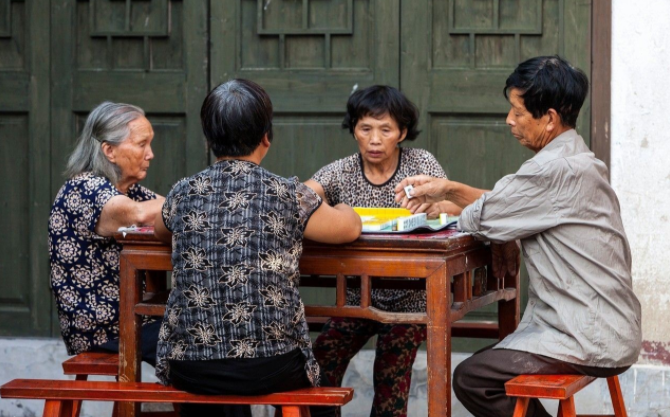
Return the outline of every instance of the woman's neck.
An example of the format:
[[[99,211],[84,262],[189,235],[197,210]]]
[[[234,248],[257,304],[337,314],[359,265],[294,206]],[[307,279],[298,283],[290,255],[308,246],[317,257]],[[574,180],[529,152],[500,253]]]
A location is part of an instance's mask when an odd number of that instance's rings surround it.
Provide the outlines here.
[[[377,164],[372,164],[363,159],[363,169],[365,177],[373,184],[384,184],[394,175],[399,163],[400,148],[398,146],[394,151],[391,157]]]
[[[128,191],[132,183],[127,181],[121,180],[115,184],[115,188],[119,191],[125,195]]]

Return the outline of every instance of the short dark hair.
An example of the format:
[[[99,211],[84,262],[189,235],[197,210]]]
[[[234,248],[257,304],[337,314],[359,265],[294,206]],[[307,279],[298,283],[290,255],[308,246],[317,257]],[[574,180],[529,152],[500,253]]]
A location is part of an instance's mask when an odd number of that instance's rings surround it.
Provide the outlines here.
[[[262,87],[251,81],[243,79],[234,79],[218,86],[211,91],[204,100],[201,110],[201,119],[203,131],[207,139],[207,144],[216,157],[228,156],[233,157],[250,155],[260,144],[263,137],[267,132],[270,142],[272,138],[272,127],[273,107],[269,96]]]
[[[578,115],[587,95],[589,86],[588,79],[583,71],[574,67],[565,60],[557,55],[535,57],[521,63],[507,79],[504,91],[505,98],[509,100],[508,94],[511,89],[517,89],[521,91],[520,97],[524,99],[524,106],[536,119],[546,114],[552,108],[559,114],[562,124],[575,128]]]
[[[388,114],[394,119],[401,131],[407,129],[407,134],[405,140],[411,141],[416,139],[420,132],[417,128],[418,124],[419,114],[415,105],[402,93],[394,87],[381,85],[375,85],[370,87],[357,91],[350,95],[347,104],[347,111],[342,126],[353,134],[356,125],[360,119],[367,116],[378,117]]]

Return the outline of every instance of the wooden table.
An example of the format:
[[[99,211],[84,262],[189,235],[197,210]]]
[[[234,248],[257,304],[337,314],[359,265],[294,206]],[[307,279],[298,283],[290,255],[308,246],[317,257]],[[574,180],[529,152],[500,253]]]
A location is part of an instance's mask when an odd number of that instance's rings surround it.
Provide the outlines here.
[[[333,306],[305,305],[307,320],[329,317],[359,317],[387,323],[420,323],[427,326],[428,417],[445,417],[451,415],[451,336],[502,338],[516,329],[519,319],[518,277],[504,282],[493,277],[491,271],[491,256],[489,246],[452,230],[430,234],[410,235],[364,235],[352,244],[335,246],[306,241],[300,262],[301,286],[336,287],[336,302]],[[158,291],[161,284],[147,283],[147,293],[143,297],[141,279],[143,271],[167,271],[172,269],[170,247],[157,241],[150,233],[130,233],[115,236],[123,246],[120,259],[120,330],[119,381],[140,381],[139,333],[141,324],[139,314],[163,316],[166,296]],[[427,288],[427,311],[423,313],[390,313],[371,307],[371,288],[417,288]],[[457,322],[467,313],[498,301],[498,323]],[[360,306],[344,305],[347,285],[361,287]],[[120,406],[120,417],[133,417],[139,415],[137,405],[125,403]]]

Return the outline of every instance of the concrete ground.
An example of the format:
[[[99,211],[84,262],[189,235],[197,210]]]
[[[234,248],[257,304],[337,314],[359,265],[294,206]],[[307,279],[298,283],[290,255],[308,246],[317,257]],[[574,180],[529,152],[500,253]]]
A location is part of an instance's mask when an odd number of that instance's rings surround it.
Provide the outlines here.
[[[66,379],[62,372],[61,363],[68,357],[61,339],[20,339],[0,338],[0,385],[14,378],[35,378]],[[670,417],[670,367],[643,365],[637,365],[619,377],[630,417]],[[343,409],[343,417],[368,417],[373,394],[372,389],[372,367],[374,351],[366,350],[359,353],[350,365],[344,380],[344,385],[355,388],[354,400]],[[609,394],[605,380],[598,380],[585,389],[576,396],[577,414],[596,414],[611,413]],[[420,352],[414,365],[408,417],[423,417],[427,416],[426,385],[426,359],[425,352]],[[0,403],[0,417],[33,417],[42,415],[43,401],[33,401],[2,399]],[[86,402],[83,407],[81,417],[98,417],[111,415],[111,404],[102,402]],[[470,415],[452,394],[453,417],[466,417]],[[273,417],[271,408],[261,407],[254,407],[254,417]],[[151,367],[144,364],[143,373],[145,381],[156,381]],[[453,367],[469,355],[455,352],[452,357]],[[555,414],[557,406],[556,402],[546,401],[546,408]],[[112,379],[102,377],[96,379]]]

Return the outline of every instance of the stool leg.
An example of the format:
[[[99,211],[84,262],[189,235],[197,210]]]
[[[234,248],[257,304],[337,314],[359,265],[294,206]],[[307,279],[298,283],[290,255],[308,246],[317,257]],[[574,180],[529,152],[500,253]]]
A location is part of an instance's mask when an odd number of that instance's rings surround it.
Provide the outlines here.
[[[301,413],[301,417],[311,417],[311,414],[309,406],[301,406],[300,409]]]
[[[74,417],[79,417],[81,409],[81,402],[79,401],[74,404],[73,405],[71,416]],[[89,375],[85,374],[78,374],[75,376],[75,380],[80,381],[86,381]]]
[[[529,398],[522,397],[518,397],[516,403],[514,411],[513,417],[525,417],[526,415],[529,402]]]
[[[607,382],[610,393],[614,411],[614,415],[617,417],[627,417],[626,407],[624,401],[620,387],[618,376],[607,377]]]
[[[301,414],[301,407],[299,406],[282,406],[282,417],[302,417]]]
[[[43,417],[65,417],[72,416],[73,409],[76,404],[81,402],[77,400],[46,400],[44,409],[43,413]]]
[[[564,400],[560,400],[559,405],[559,416],[564,417],[576,417],[576,413],[574,399],[572,396]]]

